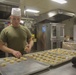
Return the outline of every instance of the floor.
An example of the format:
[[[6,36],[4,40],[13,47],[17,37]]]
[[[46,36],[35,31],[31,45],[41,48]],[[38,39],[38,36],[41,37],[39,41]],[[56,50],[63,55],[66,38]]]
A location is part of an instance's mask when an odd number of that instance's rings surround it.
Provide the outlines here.
[[[67,63],[58,67],[52,68],[46,71],[44,71],[33,75],[76,75],[76,68],[74,67],[73,66],[71,62],[70,62],[68,63]]]

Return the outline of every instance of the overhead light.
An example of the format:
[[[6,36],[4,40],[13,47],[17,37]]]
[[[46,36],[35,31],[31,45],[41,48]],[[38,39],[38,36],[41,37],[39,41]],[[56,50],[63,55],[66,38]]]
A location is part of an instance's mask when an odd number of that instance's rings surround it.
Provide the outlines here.
[[[22,20],[19,21],[21,22],[19,23],[24,24],[24,21]]]
[[[56,13],[54,12],[49,12],[48,15],[50,17],[52,17],[56,15]]]
[[[0,2],[4,2],[6,0],[0,0]]]
[[[58,3],[63,4],[67,3],[67,1],[65,0],[51,0]]]
[[[27,9],[24,11],[34,13],[39,13],[39,11],[37,10]]]

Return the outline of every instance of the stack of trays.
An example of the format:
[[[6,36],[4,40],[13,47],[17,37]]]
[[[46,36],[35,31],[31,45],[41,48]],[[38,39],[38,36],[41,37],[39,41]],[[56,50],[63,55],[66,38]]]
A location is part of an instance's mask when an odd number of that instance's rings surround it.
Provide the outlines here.
[[[49,64],[51,66],[56,66],[60,64],[64,63],[71,60],[72,58],[76,56],[76,51],[72,51],[63,49],[52,49],[54,50],[49,50],[45,51],[37,52],[29,54],[27,54],[23,55],[34,59],[35,60],[44,64]]]

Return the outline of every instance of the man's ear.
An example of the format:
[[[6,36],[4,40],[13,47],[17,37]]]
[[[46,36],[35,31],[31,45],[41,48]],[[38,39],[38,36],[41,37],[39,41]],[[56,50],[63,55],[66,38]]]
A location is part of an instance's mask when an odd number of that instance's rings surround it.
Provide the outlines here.
[[[12,17],[13,16],[8,17],[11,19]]]
[[[10,23],[12,23],[11,18],[12,20],[12,16],[8,17],[10,18]]]

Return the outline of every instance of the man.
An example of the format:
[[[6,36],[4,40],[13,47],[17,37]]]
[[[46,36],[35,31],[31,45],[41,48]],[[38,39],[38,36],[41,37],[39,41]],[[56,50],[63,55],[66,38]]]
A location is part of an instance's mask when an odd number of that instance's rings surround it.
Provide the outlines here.
[[[2,51],[10,53],[14,55],[14,56],[18,58],[21,57],[25,50],[28,54],[28,51],[29,53],[33,45],[33,42],[30,31],[25,27],[21,25],[20,24],[21,13],[21,9],[19,8],[12,8],[10,19],[11,19],[10,22],[11,20],[11,25],[10,25],[2,30],[0,37],[0,38],[3,42],[7,43],[7,46],[3,45],[1,48]]]

